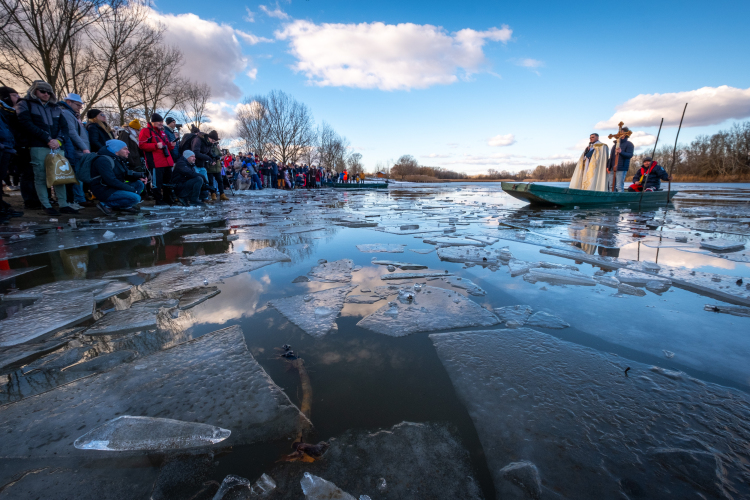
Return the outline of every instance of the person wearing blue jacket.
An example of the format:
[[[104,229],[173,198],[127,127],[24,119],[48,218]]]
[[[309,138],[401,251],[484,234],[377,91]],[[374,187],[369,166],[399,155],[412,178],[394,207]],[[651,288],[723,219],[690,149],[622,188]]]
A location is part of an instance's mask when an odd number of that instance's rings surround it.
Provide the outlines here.
[[[106,215],[111,215],[116,210],[127,213],[137,213],[138,209],[134,208],[141,200],[140,195],[144,189],[146,180],[141,173],[130,170],[128,161],[129,149],[125,142],[115,139],[106,141],[105,146],[98,151],[98,155],[91,164],[91,178],[90,189],[98,201],[96,206]]]
[[[625,137],[620,140],[620,147],[613,147],[607,165],[607,190],[612,192],[612,178],[615,177],[615,187],[618,192],[624,192],[624,181],[630,166],[630,161],[634,154],[634,144]],[[627,132],[630,130],[626,127],[623,127],[622,131]],[[617,165],[614,165],[615,159],[617,157]]]

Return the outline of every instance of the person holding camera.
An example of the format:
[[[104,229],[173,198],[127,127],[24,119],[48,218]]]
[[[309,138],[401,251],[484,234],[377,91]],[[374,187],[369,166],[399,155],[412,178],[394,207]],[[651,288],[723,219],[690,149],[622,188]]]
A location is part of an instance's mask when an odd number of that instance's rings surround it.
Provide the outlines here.
[[[165,205],[172,204],[172,195],[170,189],[165,186],[170,183],[172,169],[174,162],[170,152],[177,145],[170,141],[164,131],[164,119],[157,113],[153,113],[149,124],[139,132],[139,147],[143,153],[147,167],[152,175],[152,182],[155,205]]]
[[[177,124],[175,119],[171,117],[167,117],[165,122],[166,124],[164,131],[169,141],[174,143],[175,147],[170,150],[171,156],[172,154],[173,161],[177,161],[179,157],[178,147],[180,130],[182,126],[181,124]]]

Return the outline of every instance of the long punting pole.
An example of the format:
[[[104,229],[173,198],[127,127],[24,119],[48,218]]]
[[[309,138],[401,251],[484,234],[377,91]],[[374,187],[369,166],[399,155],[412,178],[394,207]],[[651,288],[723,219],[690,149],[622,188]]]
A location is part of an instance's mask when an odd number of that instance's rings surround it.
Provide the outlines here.
[[[686,103],[683,112],[680,123],[678,129],[673,152],[673,156],[671,166],[670,164],[668,191],[667,201],[665,206],[669,204],[670,200],[671,189],[671,185],[672,173],[674,165],[676,161],[676,148],[679,135],[688,103]]]
[[[651,156],[652,158],[652,163],[654,160],[655,152],[657,147],[664,119],[662,117],[654,148]],[[643,185],[641,189],[641,195],[639,201],[639,209],[640,209],[643,197],[643,193],[645,192],[645,186],[647,182],[647,177],[648,173],[645,173],[643,181]]]

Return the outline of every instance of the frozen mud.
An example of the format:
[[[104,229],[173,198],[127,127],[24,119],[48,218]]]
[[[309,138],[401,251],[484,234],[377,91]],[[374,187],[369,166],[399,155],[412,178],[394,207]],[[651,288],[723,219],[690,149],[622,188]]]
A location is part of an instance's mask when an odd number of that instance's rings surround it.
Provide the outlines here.
[[[86,450],[125,451],[143,450],[148,451],[160,451],[189,448],[213,445],[230,437],[231,431],[205,424],[181,421],[163,418],[143,417],[125,415],[118,417],[95,428],[75,440],[74,444],[75,448]]]
[[[746,446],[750,433],[746,423],[750,415],[750,400],[745,393],[690,378],[682,373],[660,369],[571,344],[530,329],[518,329],[435,334],[430,335],[458,393],[465,404],[479,434],[498,493],[518,487],[529,495],[529,487],[519,487],[519,475],[507,475],[510,463],[527,462],[538,470],[543,498],[597,499],[606,498],[742,498],[749,495],[750,453]],[[534,477],[529,469],[522,477]]]
[[[312,463],[293,462],[277,466],[269,473],[277,482],[277,498],[302,498],[303,492],[300,482],[306,473],[324,479],[356,498],[366,495],[373,499],[390,500],[417,499],[432,499],[473,500],[482,498],[469,458],[469,454],[452,428],[447,425],[429,422],[423,423],[403,422],[388,429],[371,432],[358,430],[350,430],[339,436],[328,440],[330,447],[322,458]]]
[[[359,251],[365,253],[404,253],[404,250],[407,246],[403,244],[360,244],[356,246]]]
[[[0,430],[5,436],[0,458],[21,458],[79,456],[93,451],[76,449],[73,444],[77,438],[104,423],[124,414],[196,422],[230,430],[232,434],[225,444],[232,445],[284,438],[297,432],[300,422],[307,422],[299,411],[273,382],[248,351],[240,328],[235,325],[122,365],[107,372],[80,379],[55,389],[0,408]]]
[[[337,329],[336,321],[343,307],[346,295],[353,290],[356,286],[350,285],[311,293],[302,294],[290,297],[272,300],[268,303],[276,309],[285,317],[313,337],[320,338],[332,331]]]
[[[92,317],[95,308],[94,297],[90,292],[68,294],[58,293],[44,296],[29,306],[9,318],[0,321],[0,346],[10,346],[28,342],[43,336],[52,334],[67,327],[77,324]]]
[[[341,260],[330,262],[325,262],[314,267],[312,269],[308,274],[313,280],[322,282],[333,283],[347,283],[351,282],[352,276],[353,261],[349,259],[341,259]]]
[[[483,326],[491,326],[500,322],[495,315],[459,293],[426,285],[420,292],[411,292],[401,291],[397,300],[388,303],[374,313],[357,322],[357,326],[364,328],[386,335],[398,337],[417,332],[443,330],[462,327]]]

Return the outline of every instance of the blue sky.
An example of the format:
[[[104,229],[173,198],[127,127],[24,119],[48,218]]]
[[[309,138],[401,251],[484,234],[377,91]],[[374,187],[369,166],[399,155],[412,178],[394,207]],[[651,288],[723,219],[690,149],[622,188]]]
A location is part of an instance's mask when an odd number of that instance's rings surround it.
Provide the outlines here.
[[[660,141],[673,142],[683,103],[690,101],[681,137],[686,141],[750,117],[750,74],[747,51],[750,44],[746,23],[750,13],[750,2],[636,2],[616,4],[557,2],[385,2],[370,3],[314,0],[250,3],[232,1],[213,4],[191,0],[171,4],[162,0],[155,7],[172,40],[180,45],[188,59],[184,72],[215,87],[213,121],[228,136],[232,111],[242,98],[280,88],[308,105],[317,121],[326,121],[349,139],[368,167],[412,153],[422,164],[440,166],[470,173],[484,173],[488,168],[515,170],[577,157],[590,132],[611,133],[621,117],[637,134],[636,146],[652,144],[661,115],[667,124]]]

